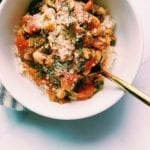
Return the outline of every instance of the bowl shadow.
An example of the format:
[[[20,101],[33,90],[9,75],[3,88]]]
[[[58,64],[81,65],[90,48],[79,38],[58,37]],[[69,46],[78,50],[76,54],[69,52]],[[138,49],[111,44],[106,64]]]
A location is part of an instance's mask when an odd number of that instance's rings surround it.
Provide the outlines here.
[[[47,138],[52,135],[52,138],[56,138],[56,139],[64,142],[81,143],[88,143],[92,142],[101,141],[105,139],[106,137],[115,135],[117,131],[118,130],[119,130],[123,122],[123,120],[125,113],[127,103],[126,102],[126,94],[120,101],[108,110],[104,112],[93,117],[81,120],[67,121],[55,120],[42,117],[34,113],[30,112],[20,112],[12,111],[8,109],[6,109],[6,113],[9,121],[13,122],[18,127],[23,129],[26,127],[28,127],[29,132],[34,130],[34,131],[38,132]]]

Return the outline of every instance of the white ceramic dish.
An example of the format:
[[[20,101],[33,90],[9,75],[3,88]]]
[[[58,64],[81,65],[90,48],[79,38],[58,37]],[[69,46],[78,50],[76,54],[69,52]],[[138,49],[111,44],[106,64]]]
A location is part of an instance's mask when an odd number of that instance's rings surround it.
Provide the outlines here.
[[[21,17],[25,12],[31,0],[3,0],[3,1],[0,7],[0,17],[1,21],[0,26],[0,78],[2,82],[10,93],[22,104],[27,108],[32,111],[43,116],[51,118],[69,120],[85,118],[99,113],[107,109],[117,102],[123,95],[123,91],[119,89],[110,82],[108,81],[105,82],[105,87],[103,91],[98,93],[89,100],[85,101],[68,103],[63,105],[55,103],[49,101],[47,96],[30,81],[26,78],[20,75],[16,68],[14,52],[12,50],[12,45],[14,45],[14,32],[13,34],[14,27],[19,21]],[[110,11],[111,15],[115,18],[117,25],[116,32],[117,40],[117,44],[116,48],[117,52],[117,59],[113,67],[112,72],[127,81],[131,83],[136,75],[137,70],[139,66],[142,53],[142,37],[141,32],[137,18],[133,8],[127,0],[114,0],[112,3],[112,0],[97,0],[97,2],[102,4]]]

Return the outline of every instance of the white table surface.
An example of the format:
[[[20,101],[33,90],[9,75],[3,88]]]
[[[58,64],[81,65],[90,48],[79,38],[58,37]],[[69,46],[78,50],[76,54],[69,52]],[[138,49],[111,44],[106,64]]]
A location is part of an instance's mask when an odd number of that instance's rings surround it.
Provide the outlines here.
[[[30,112],[17,112],[10,110],[4,108],[0,106],[0,149],[3,150],[81,150],[137,150],[150,150],[150,108],[146,106],[130,95],[126,94],[117,104],[110,109],[103,113],[91,118],[83,120],[73,121],[61,121],[49,119],[44,118]],[[141,65],[139,71],[135,80],[134,85],[148,93],[150,92],[150,26],[150,21],[149,17],[150,11],[150,0],[129,0],[133,2],[139,13],[141,17],[141,21],[143,24],[145,42],[144,43],[144,53]]]

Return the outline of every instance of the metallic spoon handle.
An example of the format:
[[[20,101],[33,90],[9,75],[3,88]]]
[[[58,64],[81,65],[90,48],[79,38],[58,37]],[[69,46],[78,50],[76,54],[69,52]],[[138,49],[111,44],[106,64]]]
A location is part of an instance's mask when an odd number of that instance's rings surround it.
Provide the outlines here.
[[[150,96],[147,95],[141,91],[137,89],[125,81],[116,76],[111,74],[111,73],[108,72],[103,70],[101,74],[108,79],[109,79],[120,85],[122,87],[127,91],[136,97],[149,106],[150,106]]]

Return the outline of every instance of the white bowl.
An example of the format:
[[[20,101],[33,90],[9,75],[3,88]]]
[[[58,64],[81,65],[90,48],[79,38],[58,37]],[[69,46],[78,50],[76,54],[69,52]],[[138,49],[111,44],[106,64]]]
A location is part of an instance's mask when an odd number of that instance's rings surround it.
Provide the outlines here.
[[[2,82],[9,92],[22,104],[27,108],[32,111],[43,116],[51,118],[67,120],[79,119],[88,117],[99,113],[107,109],[114,104],[123,96],[124,92],[118,88],[108,81],[105,82],[105,86],[103,91],[98,93],[89,100],[85,101],[81,101],[73,102],[65,104],[59,104],[49,101],[48,96],[39,89],[28,79],[20,75],[16,68],[15,57],[12,48],[14,44],[14,26],[18,23],[20,18],[25,12],[31,0],[3,0],[0,10],[0,21],[1,19],[0,28],[0,78]],[[126,0],[114,0],[112,3],[112,0],[100,0],[96,2],[103,4],[108,10],[115,19],[117,24],[116,30],[117,42],[116,51],[117,49],[117,59],[113,67],[112,71],[114,74],[131,83],[136,75],[137,70],[139,66],[142,53],[142,36],[137,17],[130,3]]]

